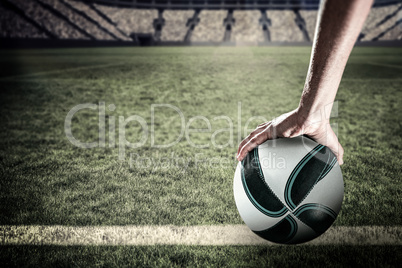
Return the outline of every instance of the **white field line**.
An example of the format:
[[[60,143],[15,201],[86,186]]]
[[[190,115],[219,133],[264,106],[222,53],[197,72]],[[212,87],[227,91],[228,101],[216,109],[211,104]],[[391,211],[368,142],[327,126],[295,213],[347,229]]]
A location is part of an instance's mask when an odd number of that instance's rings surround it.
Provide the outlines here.
[[[58,225],[52,226],[46,226],[30,225],[26,226],[4,225],[0,227],[0,245],[276,245],[260,238],[253,233],[245,225],[217,225],[195,226],[174,226],[170,225],[160,226],[65,226]],[[328,231],[318,238],[303,245],[402,245],[402,226],[367,226],[351,227],[342,226],[338,227],[332,227]]]
[[[16,75],[5,77],[0,78],[0,81],[24,78],[29,78],[48,75],[61,73],[74,71],[78,71],[90,69],[103,68],[109,67],[123,65],[127,63],[125,62],[122,62],[118,63],[113,63],[96,65],[84,66],[55,70],[42,72],[30,73],[26,74]]]
[[[342,78],[342,81],[361,82],[365,82],[369,83],[374,82],[402,82],[402,78]],[[0,78],[0,81],[5,80],[10,80],[16,78],[20,78],[24,77],[24,80],[39,79],[34,76],[46,75],[48,73],[42,72],[42,73],[38,73],[19,75],[7,77]],[[60,78],[46,77],[46,80],[63,81],[78,81],[83,80],[81,81],[86,81],[89,79],[85,78]],[[66,71],[75,71],[71,69],[65,70],[49,71],[49,73],[58,73]],[[84,69],[92,69],[96,68],[109,67],[109,64],[108,66],[104,65],[105,66],[97,66],[99,67],[92,66]],[[285,81],[285,78],[279,78],[275,77],[275,78],[270,79],[270,81],[276,81],[280,80]],[[157,83],[163,81],[163,79],[155,80],[154,78],[152,82]],[[98,80],[101,79],[105,79],[103,78],[98,78]],[[117,64],[115,65],[119,65],[121,64]],[[82,67],[78,67],[76,68],[80,68]],[[133,81],[135,80],[134,78]],[[304,80],[299,80],[302,81]]]

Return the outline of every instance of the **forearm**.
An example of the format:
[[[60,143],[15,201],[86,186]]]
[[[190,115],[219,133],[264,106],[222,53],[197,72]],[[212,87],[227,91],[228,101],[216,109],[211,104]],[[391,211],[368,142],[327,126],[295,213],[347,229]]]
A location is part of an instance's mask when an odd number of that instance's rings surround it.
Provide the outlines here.
[[[324,0],[321,4],[317,21],[316,33],[314,39],[309,68],[299,107],[300,114],[303,119],[308,119],[316,114],[322,117],[322,111],[325,109],[327,113],[331,111],[333,102],[335,98],[346,63],[372,5],[373,0]]]
[[[238,151],[237,158],[240,162],[254,148],[269,139],[282,138],[290,138],[301,135],[307,135],[318,143],[327,146],[337,157],[339,164],[343,164],[343,149],[335,133],[330,126],[328,128],[329,115],[348,58],[372,5],[373,0],[325,0],[321,3],[309,68],[301,100],[298,108],[288,113],[282,115],[274,120],[260,125],[241,142]]]

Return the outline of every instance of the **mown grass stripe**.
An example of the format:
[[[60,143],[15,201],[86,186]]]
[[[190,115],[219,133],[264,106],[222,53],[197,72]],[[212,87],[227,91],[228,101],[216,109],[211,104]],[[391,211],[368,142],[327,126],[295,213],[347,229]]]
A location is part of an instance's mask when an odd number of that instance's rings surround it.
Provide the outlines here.
[[[95,65],[81,66],[69,68],[60,69],[47,71],[30,73],[20,74],[9,76],[4,77],[0,77],[0,81],[18,79],[24,78],[28,78],[44,76],[62,73],[76,71],[81,71],[93,69],[106,68],[118,66],[123,65],[128,63],[126,62],[120,62],[116,63],[98,64]]]
[[[398,65],[390,64],[386,64],[374,62],[368,62],[368,64],[378,66],[393,68],[402,69],[402,66]]]
[[[30,225],[26,226],[4,225],[0,227],[0,245],[275,245],[255,235],[247,226],[241,225],[212,225],[190,226],[175,226],[171,225],[157,226],[92,226]],[[330,228],[326,233],[314,240],[303,245],[402,245],[402,226],[361,226],[355,227],[339,226]]]

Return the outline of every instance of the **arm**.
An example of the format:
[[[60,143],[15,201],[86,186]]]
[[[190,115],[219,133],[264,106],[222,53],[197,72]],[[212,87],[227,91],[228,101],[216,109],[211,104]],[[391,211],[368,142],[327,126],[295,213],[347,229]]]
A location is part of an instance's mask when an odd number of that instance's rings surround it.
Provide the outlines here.
[[[237,158],[240,161],[255,147],[267,140],[279,137],[295,137],[303,134],[330,148],[337,157],[339,163],[343,164],[343,149],[329,124],[329,116],[342,76],[345,66],[355,42],[363,26],[365,20],[370,10],[373,0],[324,0],[321,4],[318,16],[317,25],[309,67],[300,103],[298,108],[277,118],[272,121],[262,124],[240,143],[238,151]]]

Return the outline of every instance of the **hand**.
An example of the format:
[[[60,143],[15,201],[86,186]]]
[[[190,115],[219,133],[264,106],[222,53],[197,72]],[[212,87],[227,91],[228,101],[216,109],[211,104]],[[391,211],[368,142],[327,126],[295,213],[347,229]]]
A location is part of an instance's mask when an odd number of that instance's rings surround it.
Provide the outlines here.
[[[261,124],[240,143],[236,158],[240,161],[253,149],[267,140],[278,138],[290,138],[302,135],[306,135],[319,143],[328,147],[336,156],[340,165],[343,165],[343,153],[344,151],[330,125],[328,120],[313,120],[310,118],[303,116],[301,112],[298,109],[282,115],[272,121]]]

